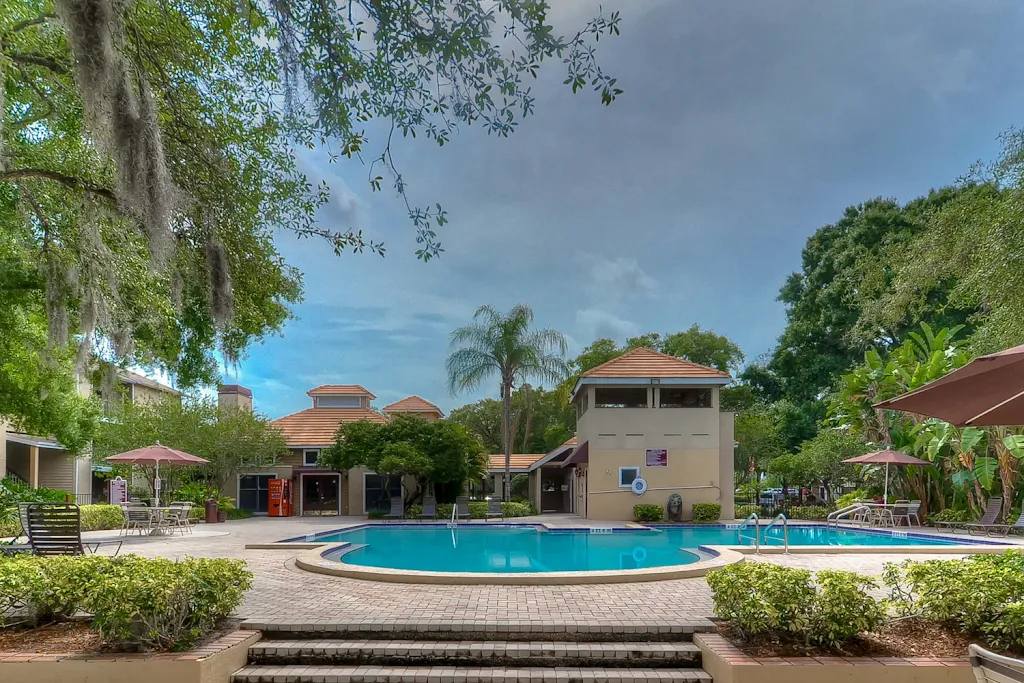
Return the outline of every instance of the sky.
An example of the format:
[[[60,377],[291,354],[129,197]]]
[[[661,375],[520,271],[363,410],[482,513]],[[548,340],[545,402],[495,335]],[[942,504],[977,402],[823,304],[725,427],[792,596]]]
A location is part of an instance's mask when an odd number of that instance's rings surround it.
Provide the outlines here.
[[[451,329],[469,322],[476,307],[487,303],[505,309],[523,301],[535,309],[537,326],[557,328],[568,337],[570,358],[599,336],[618,340],[647,331],[671,333],[695,323],[736,340],[750,360],[772,349],[786,316],[776,297],[786,275],[800,268],[800,250],[813,231],[840,218],[845,207],[880,195],[905,201],[956,180],[974,161],[998,155],[998,133],[1021,121],[1024,5],[1016,0],[771,0],[603,0],[604,12],[621,11],[621,36],[598,43],[599,62],[625,92],[608,108],[591,91],[574,95],[562,84],[562,65],[551,61],[534,86],[537,110],[507,140],[464,127],[444,149],[421,139],[401,141],[392,147],[413,204],[442,204],[451,221],[439,233],[445,253],[427,264],[415,258],[415,233],[394,191],[371,192],[367,167],[354,160],[333,164],[321,149],[302,156],[302,168],[312,180],[327,179],[333,195],[318,217],[326,228],[356,228],[387,245],[387,256],[335,254],[323,243],[279,235],[277,244],[287,260],[304,272],[305,298],[279,337],[269,338],[223,378],[252,388],[256,409],[273,418],[311,406],[305,391],[322,383],[361,384],[376,394],[378,407],[414,393],[447,410],[485,396],[498,396],[497,382],[455,397],[447,392],[444,366]],[[573,32],[598,11],[597,1],[553,0],[552,22],[561,33]]]

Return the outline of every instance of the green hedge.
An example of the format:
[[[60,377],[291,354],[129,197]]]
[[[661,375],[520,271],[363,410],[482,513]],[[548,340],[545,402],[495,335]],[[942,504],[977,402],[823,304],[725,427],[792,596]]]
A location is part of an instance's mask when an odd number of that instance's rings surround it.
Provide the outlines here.
[[[633,508],[634,519],[638,522],[658,522],[663,520],[665,515],[665,510],[663,506],[655,504],[636,504]]]
[[[106,504],[80,505],[81,515],[81,527],[83,531],[94,531],[120,529],[124,522],[124,518],[120,506]],[[16,508],[12,516],[0,521],[0,538],[12,537],[23,533]]]
[[[788,519],[803,520],[825,520],[831,511],[830,507],[820,506],[794,506],[785,511]]]
[[[759,505],[737,505],[734,509],[734,519],[738,519],[742,520],[747,518],[750,514],[754,513],[761,514],[761,509]]]
[[[927,516],[927,523],[933,526],[938,522],[970,522],[975,520],[976,516],[971,510],[959,510],[948,508]]]
[[[693,506],[693,521],[697,523],[709,523],[718,521],[721,516],[722,505],[716,503],[695,503]]]
[[[538,513],[530,502],[501,502],[502,510],[506,518],[511,518],[532,516]],[[472,519],[487,519],[488,502],[483,501],[471,501],[469,505],[469,511]],[[439,520],[450,520],[452,513],[453,504],[438,503],[437,508],[437,516]],[[406,519],[416,519],[422,512],[422,505],[412,505],[407,510],[405,515]],[[370,513],[367,518],[374,519],[381,519],[385,513]]]
[[[787,632],[809,643],[831,646],[839,646],[853,639],[860,633],[877,629],[884,622],[884,608],[868,592],[877,585],[873,579],[847,571],[825,570],[818,572],[812,584],[810,571],[763,563],[741,563],[708,572],[707,581],[712,590],[715,614],[728,622],[747,638],[761,634]]]
[[[82,556],[74,557],[44,557],[22,556],[0,559],[0,620],[27,620],[30,624],[66,620],[81,611],[91,615],[91,625],[102,637],[106,646],[120,650],[184,650],[212,630],[240,604],[253,578],[239,560],[187,558],[178,562],[161,558],[154,559],[129,555],[119,557]]]

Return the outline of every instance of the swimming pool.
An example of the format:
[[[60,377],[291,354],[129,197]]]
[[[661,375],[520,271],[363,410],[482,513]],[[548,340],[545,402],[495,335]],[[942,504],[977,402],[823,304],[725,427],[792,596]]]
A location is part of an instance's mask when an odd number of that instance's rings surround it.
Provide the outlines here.
[[[320,534],[307,540],[351,544],[326,553],[323,558],[357,566],[432,572],[506,573],[532,573],[631,570],[692,564],[706,558],[701,546],[752,545],[752,530],[723,527],[669,527],[638,529],[554,529],[524,525],[459,525],[456,529],[440,525],[384,524]],[[945,546],[961,544],[961,539],[935,538],[893,533],[796,525],[788,527],[790,546]],[[781,545],[782,528],[772,528],[765,545]]]

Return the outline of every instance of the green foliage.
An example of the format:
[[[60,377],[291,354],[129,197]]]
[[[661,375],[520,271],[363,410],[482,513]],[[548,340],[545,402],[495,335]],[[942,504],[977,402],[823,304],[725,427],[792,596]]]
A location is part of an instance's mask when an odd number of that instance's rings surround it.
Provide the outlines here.
[[[809,624],[809,640],[828,646],[838,647],[851,640],[861,633],[875,630],[884,623],[885,613],[883,606],[870,595],[869,591],[878,586],[873,579],[853,572],[836,570],[821,570],[815,575],[816,593]]]
[[[664,353],[681,358],[728,373],[735,373],[746,359],[740,347],[726,336],[717,334],[709,330],[703,330],[695,323],[685,331],[667,335],[659,346],[653,347]]]
[[[779,422],[770,407],[758,405],[749,410],[737,414],[735,418],[734,436],[738,444],[734,451],[734,461],[736,472],[741,474],[745,479],[751,476],[750,468],[753,467],[755,477],[771,466],[771,462],[785,452],[785,444],[779,429]]]
[[[0,557],[0,625],[11,620],[33,625],[69,619],[81,609],[105,558],[87,557],[63,557],[41,558],[25,555],[17,555],[10,558]]]
[[[761,514],[761,509],[760,505],[738,505],[734,507],[734,519],[738,519],[742,520],[747,518],[750,514],[754,513]]]
[[[365,420],[341,425],[335,437],[335,444],[321,453],[321,463],[340,471],[361,466],[386,476],[398,477],[408,475],[416,478],[416,490],[406,491],[406,505],[424,491],[430,482],[459,484],[470,479],[478,479],[485,475],[487,459],[480,442],[461,425],[445,420],[430,422],[411,415],[398,415],[385,424]]]
[[[934,526],[937,522],[970,522],[976,519],[976,515],[972,510],[947,508],[943,510],[927,516],[927,523]]]
[[[164,470],[160,473],[167,481],[164,486],[165,490],[176,490],[175,478],[188,477],[190,472],[214,490],[224,490],[235,472],[247,469],[258,469],[272,466],[280,454],[286,452],[286,445],[280,431],[271,425],[265,416],[245,410],[221,410],[213,399],[195,398],[181,401],[171,400],[135,403],[127,402],[119,406],[113,419],[103,421],[94,444],[94,458],[100,460],[114,454],[153,444],[157,442],[206,459],[208,463],[199,468]],[[146,469],[148,477],[152,475],[151,467]],[[188,498],[199,505],[202,501]]]
[[[81,527],[83,531],[91,531],[120,529],[124,522],[124,517],[121,506],[105,504],[96,504],[80,506],[81,520]]]
[[[797,520],[825,520],[831,509],[823,506],[793,506],[786,510],[787,518]]]
[[[528,502],[502,502],[501,505],[504,516],[510,518],[532,516],[537,514],[536,509]],[[487,519],[488,503],[483,501],[470,501],[469,506],[470,515],[472,519]],[[439,520],[447,520],[451,518],[453,504],[439,503],[437,507],[437,515]],[[415,520],[422,512],[422,505],[411,505],[406,512],[406,518]],[[381,519],[385,513],[381,512],[377,514],[368,514],[368,519]]]
[[[809,484],[814,479],[811,459],[792,453],[785,453],[770,461],[767,467],[767,472],[782,485],[787,488]]]
[[[869,494],[866,490],[858,489],[839,496],[836,500],[836,509],[841,509],[850,505],[859,500],[863,500],[869,498]]]
[[[820,483],[829,492],[851,474],[853,469],[842,461],[868,452],[868,445],[860,438],[832,428],[821,432],[812,439],[801,445],[798,455],[803,464],[808,482]]]
[[[655,504],[636,504],[633,508],[634,519],[638,522],[658,522],[663,520],[665,515],[665,510],[663,506]]]
[[[109,645],[117,649],[150,650],[185,650],[240,605],[245,592],[251,585],[252,577],[241,560],[189,558],[178,561],[127,556],[110,560],[100,579],[91,586],[82,607],[93,615],[92,625]]]
[[[876,586],[871,578],[850,572],[831,570],[819,571],[812,586],[810,571],[760,563],[740,563],[707,573],[707,581],[712,590],[715,614],[727,621],[746,638],[764,634],[787,632],[810,643],[836,647],[847,643],[860,633],[878,628],[884,621],[884,608],[870,596],[869,590]]]
[[[561,445],[575,433],[576,415],[575,407],[568,404],[557,390],[546,390],[542,387],[534,387],[529,384],[524,384],[514,390],[511,397],[512,417],[513,451],[519,453],[547,453]],[[502,401],[491,398],[484,399],[453,409],[447,419],[463,425],[482,442],[487,453],[493,454],[503,452],[502,437]]]
[[[449,390],[453,395],[460,391],[476,389],[489,379],[498,378],[502,400],[502,449],[506,462],[503,490],[505,499],[510,500],[511,495],[509,458],[513,451],[512,406],[512,390],[532,376],[555,384],[565,377],[567,370],[564,359],[567,343],[563,334],[551,328],[532,329],[534,314],[531,308],[524,304],[517,304],[506,314],[489,305],[478,307],[470,324],[456,329],[452,332],[450,342],[452,351],[446,360],[446,370]]]
[[[716,503],[693,503],[693,521],[697,523],[707,523],[716,522],[720,519],[722,508],[720,504]]]
[[[771,564],[743,562],[708,572],[706,579],[713,593],[714,612],[719,617],[727,621],[746,638],[764,633],[786,631],[796,634],[806,633],[810,624],[810,611],[815,595],[810,582],[810,572]]]
[[[1021,603],[1024,599],[1024,550],[1012,549],[1000,554],[976,555],[963,559],[916,562],[907,561],[899,565],[889,564],[885,567],[884,578],[891,591],[890,602],[898,613],[918,614],[927,619],[953,624],[969,635],[987,637],[991,645],[1024,651],[1024,633],[1021,629]]]
[[[19,535],[22,531],[17,504],[25,502],[44,502],[63,503],[66,499],[66,492],[59,490],[42,487],[34,489],[29,486],[10,477],[0,478],[0,538]]]

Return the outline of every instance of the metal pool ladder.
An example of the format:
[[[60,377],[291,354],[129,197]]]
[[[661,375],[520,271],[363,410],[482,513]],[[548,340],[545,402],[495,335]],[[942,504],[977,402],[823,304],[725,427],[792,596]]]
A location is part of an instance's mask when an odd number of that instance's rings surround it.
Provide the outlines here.
[[[752,512],[743,522],[739,527],[738,540],[741,541],[744,539],[743,531],[751,520],[754,520],[755,532],[753,538],[755,549],[755,554],[759,554],[760,543],[759,524],[759,517],[756,512]]]
[[[767,545],[770,541],[768,534],[769,530],[781,520],[783,532],[783,541],[785,554],[789,554],[788,527],[788,522],[785,514],[780,513],[765,527],[764,534],[764,541]]]
[[[458,503],[454,503],[452,507],[452,513],[450,521],[448,525],[449,528],[457,528],[457,513]]]

